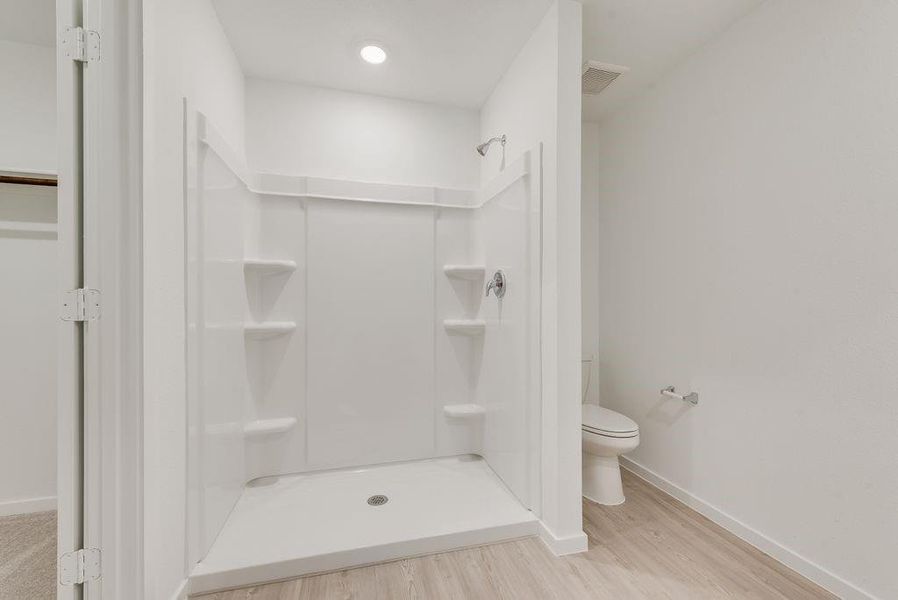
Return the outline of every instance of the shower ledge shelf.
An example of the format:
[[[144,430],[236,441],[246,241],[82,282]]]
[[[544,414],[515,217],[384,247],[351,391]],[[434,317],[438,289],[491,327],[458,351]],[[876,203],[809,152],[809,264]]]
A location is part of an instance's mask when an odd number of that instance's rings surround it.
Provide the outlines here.
[[[466,419],[479,417],[485,414],[485,410],[483,406],[476,404],[457,404],[455,405],[445,405],[443,408],[444,415],[448,417]]]
[[[470,336],[475,337],[483,335],[486,327],[485,321],[476,319],[448,319],[443,321],[444,328],[449,334]]]
[[[472,280],[476,280],[484,278],[486,267],[483,265],[468,265],[448,264],[443,266],[444,274],[448,277],[457,279]]]
[[[292,322],[262,322],[260,323],[248,323],[244,324],[244,331],[247,338],[254,339],[264,339],[271,338],[288,334],[292,332],[296,329],[296,323]]]
[[[249,439],[256,439],[285,433],[293,429],[296,425],[297,419],[293,417],[266,419],[252,421],[243,426],[243,430],[244,436]]]
[[[291,260],[266,259],[258,258],[248,258],[244,260],[244,267],[247,272],[255,272],[264,275],[274,275],[287,273],[291,273],[296,270],[297,266],[296,262]]]

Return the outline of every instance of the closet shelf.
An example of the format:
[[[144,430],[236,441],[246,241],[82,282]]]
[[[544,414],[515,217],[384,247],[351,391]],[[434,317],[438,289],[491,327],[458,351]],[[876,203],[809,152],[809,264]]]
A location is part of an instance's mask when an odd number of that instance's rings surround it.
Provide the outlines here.
[[[485,409],[483,406],[476,404],[457,404],[455,405],[445,405],[443,408],[444,415],[448,417],[466,419],[479,417],[485,414]]]
[[[58,228],[56,223],[17,221],[10,221],[0,220],[0,231],[28,232],[31,233],[57,233]]]
[[[449,334],[470,336],[474,337],[483,335],[486,327],[485,321],[477,319],[447,319],[443,321],[444,328]]]
[[[484,265],[470,265],[448,264],[443,267],[444,274],[449,278],[469,280],[475,281],[473,280],[483,279],[486,269]]]
[[[296,323],[292,322],[262,322],[260,323],[248,323],[244,324],[244,331],[247,338],[252,339],[264,339],[271,338],[288,334],[292,332],[296,329]]]
[[[291,273],[297,269],[297,262],[290,260],[267,259],[257,258],[248,258],[244,260],[244,267],[246,272],[254,272],[263,275],[273,275]]]
[[[293,417],[287,417],[283,418],[263,419],[249,422],[243,428],[244,437],[251,439],[257,439],[288,432],[296,426],[297,419]]]

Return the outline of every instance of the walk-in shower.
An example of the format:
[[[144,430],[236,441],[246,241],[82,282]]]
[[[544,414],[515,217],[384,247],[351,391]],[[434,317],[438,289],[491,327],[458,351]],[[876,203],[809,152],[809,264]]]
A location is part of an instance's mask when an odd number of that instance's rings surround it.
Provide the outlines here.
[[[189,107],[185,111],[188,156],[187,239],[188,256],[189,512],[191,591],[200,592],[535,534],[539,515],[539,355],[540,151],[527,152],[481,188],[464,190],[251,172],[206,117]]]

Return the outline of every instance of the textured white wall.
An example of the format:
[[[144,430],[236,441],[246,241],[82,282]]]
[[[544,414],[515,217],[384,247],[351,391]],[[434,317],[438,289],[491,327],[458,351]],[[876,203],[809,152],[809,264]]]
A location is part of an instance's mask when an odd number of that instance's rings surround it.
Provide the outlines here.
[[[182,97],[188,97],[195,107],[209,116],[234,149],[243,149],[243,75],[209,0],[162,0],[147,4],[144,11],[144,136],[144,316],[145,496],[144,513],[147,598],[170,598],[186,576],[185,534],[186,456],[185,338],[183,151]]]
[[[377,182],[473,189],[477,186],[480,166],[474,148],[478,144],[479,120],[478,111],[252,78],[247,81],[247,155],[251,169],[264,172]]]
[[[769,0],[667,76],[655,88],[601,127],[599,153],[602,403],[639,421],[643,441],[631,458],[836,577],[827,581],[846,597],[898,598],[894,563],[898,533],[898,236],[894,235],[898,217],[898,77],[898,3],[873,0]],[[701,391],[701,404],[694,408],[659,398],[658,390],[667,385]]]
[[[56,172],[56,96],[55,91],[56,63],[55,48],[0,40],[0,78],[4,82],[0,98],[0,170]]]

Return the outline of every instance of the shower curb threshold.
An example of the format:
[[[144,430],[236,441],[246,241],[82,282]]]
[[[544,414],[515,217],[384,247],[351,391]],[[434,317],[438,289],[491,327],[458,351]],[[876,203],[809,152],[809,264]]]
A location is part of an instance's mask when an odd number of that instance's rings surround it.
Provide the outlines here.
[[[436,536],[395,542],[313,556],[309,556],[272,563],[256,565],[231,570],[215,572],[202,572],[200,564],[189,577],[188,588],[189,594],[211,593],[246,586],[270,583],[306,576],[394,561],[413,557],[440,553],[470,547],[482,546],[536,536],[539,532],[539,522],[534,516],[531,520],[466,531],[453,532]]]

